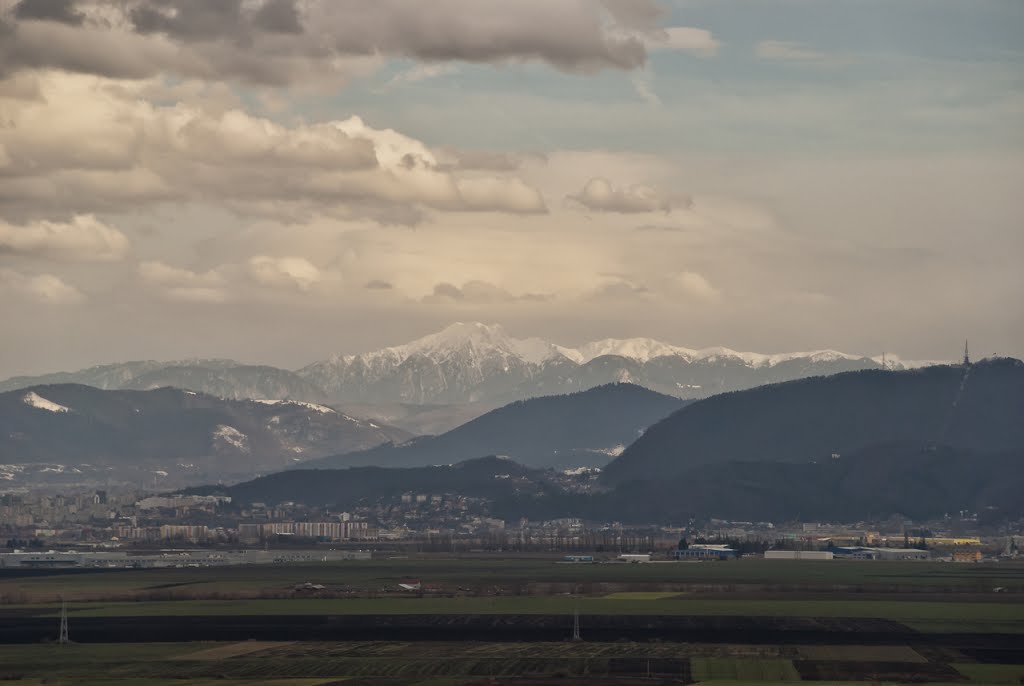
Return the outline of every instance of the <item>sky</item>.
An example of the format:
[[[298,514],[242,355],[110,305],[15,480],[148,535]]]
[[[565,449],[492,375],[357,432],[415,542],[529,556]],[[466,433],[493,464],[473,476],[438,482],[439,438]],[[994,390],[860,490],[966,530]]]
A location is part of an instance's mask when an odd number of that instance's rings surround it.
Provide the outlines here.
[[[122,360],[220,357],[293,368],[330,356],[401,343],[459,321],[497,322],[519,337],[540,336],[568,346],[603,337],[651,337],[693,348],[718,345],[761,353],[831,348],[866,356],[887,352],[908,359],[955,359],[967,337],[975,354],[1024,356],[1024,3],[1015,0],[82,0],[0,0],[0,377],[72,369]]]

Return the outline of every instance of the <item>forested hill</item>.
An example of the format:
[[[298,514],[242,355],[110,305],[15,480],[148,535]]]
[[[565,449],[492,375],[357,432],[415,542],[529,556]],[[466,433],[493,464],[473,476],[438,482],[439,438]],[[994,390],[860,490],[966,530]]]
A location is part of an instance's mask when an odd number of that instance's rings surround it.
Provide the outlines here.
[[[511,403],[436,437],[422,437],[401,445],[387,445],[368,450],[307,462],[304,467],[330,468],[369,465],[396,467],[448,464],[489,455],[507,456],[527,466],[550,467],[602,466],[650,426],[688,402],[629,384],[610,384],[585,391],[564,395],[540,397]]]
[[[801,463],[827,460],[876,445],[902,441],[923,446],[940,445],[983,453],[1000,453],[1024,447],[1024,362],[1004,357],[975,363],[968,371],[959,366],[938,366],[909,371],[861,371],[795,381],[721,395],[693,403],[655,425],[606,467],[603,477],[609,484],[635,480],[657,480],[680,476],[695,466],[733,462],[778,462]]]

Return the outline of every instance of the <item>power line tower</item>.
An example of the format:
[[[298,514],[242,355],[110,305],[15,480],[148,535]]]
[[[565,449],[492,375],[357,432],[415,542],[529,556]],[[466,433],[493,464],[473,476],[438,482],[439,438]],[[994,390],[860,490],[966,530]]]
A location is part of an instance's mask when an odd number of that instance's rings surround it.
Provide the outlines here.
[[[970,362],[968,345],[968,341],[965,339],[964,355],[963,362],[963,366],[966,367],[970,366]]]
[[[58,644],[62,645],[70,643],[68,632],[68,620],[66,602],[62,595],[61,600],[60,629],[59,629]]]
[[[579,603],[577,598],[574,609],[574,616],[573,629],[571,641],[576,642],[583,641],[580,634],[579,613]]]

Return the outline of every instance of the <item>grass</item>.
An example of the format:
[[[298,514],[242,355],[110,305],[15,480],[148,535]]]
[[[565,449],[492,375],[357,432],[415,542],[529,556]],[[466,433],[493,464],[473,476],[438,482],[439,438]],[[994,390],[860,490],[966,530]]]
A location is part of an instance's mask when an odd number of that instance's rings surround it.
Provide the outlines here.
[[[997,684],[1019,684],[1024,682],[1024,665],[958,663],[952,665],[956,670],[974,682]]]

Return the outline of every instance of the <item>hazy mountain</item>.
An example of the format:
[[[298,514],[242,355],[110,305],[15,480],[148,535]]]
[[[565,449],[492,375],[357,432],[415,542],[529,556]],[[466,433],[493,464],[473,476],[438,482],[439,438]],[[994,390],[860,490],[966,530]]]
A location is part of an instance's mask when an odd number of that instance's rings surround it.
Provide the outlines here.
[[[0,394],[0,464],[102,465],[119,469],[129,467],[193,476],[204,479],[251,475],[329,454],[366,448],[383,442],[401,440],[409,436],[402,431],[356,419],[325,406],[293,401],[234,401],[188,391],[166,388],[148,391],[104,391],[89,386],[68,384],[32,387]]]
[[[383,445],[364,451],[330,457],[310,462],[304,466],[329,468],[369,465],[388,467],[403,467],[454,463],[488,455],[502,455],[530,467],[552,467],[603,466],[643,432],[646,428],[684,405],[687,401],[667,396],[631,384],[611,384],[568,395],[541,397],[513,403],[497,409],[439,436],[420,437],[400,445]]]
[[[76,372],[62,372],[33,377],[14,377],[0,383],[0,392],[38,385],[73,383],[86,385],[105,390],[147,390],[166,387],[171,387],[234,399],[293,399],[314,402],[326,402],[326,395],[322,389],[293,372],[268,366],[245,365],[231,360],[198,359],[172,362],[138,361],[98,366]]]
[[[828,461],[879,444],[902,441],[920,445],[948,445],[956,449],[984,453],[997,453],[1022,449],[1024,439],[1024,365],[1016,359],[987,360],[971,366],[967,375],[961,366],[938,366],[899,372],[872,370],[789,382],[715,396],[687,406],[654,426],[607,466],[602,477],[608,482],[665,479],[683,475],[696,466],[732,462],[772,462],[805,463]]]
[[[573,349],[535,338],[517,340],[499,326],[459,322],[439,332],[402,345],[356,355],[337,355],[293,372],[272,367],[243,365],[229,360],[195,360],[172,362],[129,362],[36,377],[17,377],[0,383],[0,390],[9,390],[47,383],[80,383],[106,389],[174,387],[230,398],[282,398],[387,409],[367,411],[371,416],[391,415],[396,423],[408,416],[411,426],[453,426],[456,415],[465,420],[464,411],[447,412],[443,406],[478,405],[482,410],[515,400],[584,390],[613,382],[628,382],[680,398],[695,398],[777,382],[854,370],[882,368],[882,358],[869,358],[829,350],[768,355],[721,348],[689,349],[645,338],[600,340]],[[433,405],[436,412],[422,424],[417,423],[416,412],[398,409],[415,405]],[[889,369],[913,368],[929,363],[905,362],[891,356],[885,362]]]

